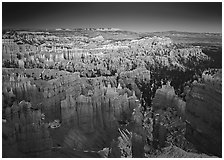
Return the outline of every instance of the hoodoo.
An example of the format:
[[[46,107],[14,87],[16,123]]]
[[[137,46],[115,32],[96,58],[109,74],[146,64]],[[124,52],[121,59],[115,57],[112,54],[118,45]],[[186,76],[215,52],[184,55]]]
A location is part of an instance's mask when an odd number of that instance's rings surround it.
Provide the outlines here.
[[[9,30],[3,31],[2,38],[2,158],[93,158],[162,158],[167,157],[174,158],[222,157],[222,70],[219,62],[221,53],[221,34],[178,32],[174,31],[164,32],[142,33],[113,28],[90,28],[34,30]],[[115,11],[120,14],[118,6]],[[77,13],[81,10],[72,9]],[[45,18],[36,18],[40,20],[45,20]],[[75,18],[72,22],[78,22]]]

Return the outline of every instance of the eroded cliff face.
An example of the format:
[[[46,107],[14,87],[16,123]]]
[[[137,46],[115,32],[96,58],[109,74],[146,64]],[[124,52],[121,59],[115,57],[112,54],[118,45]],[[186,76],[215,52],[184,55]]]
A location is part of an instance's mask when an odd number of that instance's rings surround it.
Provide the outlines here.
[[[175,91],[173,87],[171,86],[170,85],[169,81],[167,85],[162,85],[162,88],[156,90],[155,96],[152,102],[152,106],[154,111],[161,110],[166,110],[168,108],[175,108],[177,110],[177,114],[184,119],[185,115],[185,111],[186,103],[180,98],[175,94]]]
[[[175,146],[171,146],[164,148],[160,154],[156,156],[151,157],[154,158],[218,158],[214,156],[209,156],[205,154],[199,154],[195,153],[187,152],[182,149]]]
[[[4,128],[7,128],[4,134],[14,138],[13,142],[5,135],[4,146],[8,146],[12,144],[17,155],[21,154],[21,157],[33,156],[40,157],[48,157],[52,152],[52,148],[74,149],[81,151],[85,150],[90,151],[98,151],[104,147],[111,147],[111,142],[119,136],[118,128],[121,126],[120,123],[128,124],[129,130],[132,134],[131,140],[133,157],[143,157],[145,141],[150,141],[149,145],[156,147],[165,147],[167,142],[174,144],[183,149],[188,150],[189,146],[184,136],[186,126],[184,122],[185,118],[187,119],[187,128],[186,137],[193,143],[197,145],[205,141],[202,135],[210,136],[214,133],[210,129],[216,130],[215,133],[219,137],[214,139],[217,143],[220,138],[220,102],[221,92],[219,89],[221,85],[220,76],[216,75],[210,76],[203,74],[202,84],[194,82],[188,96],[188,110],[186,113],[186,103],[176,95],[174,89],[169,82],[156,90],[154,99],[152,101],[152,110],[145,111],[144,118],[140,109],[137,115],[133,115],[140,104],[138,100],[142,95],[141,91],[145,84],[150,83],[150,72],[144,68],[140,68],[135,70],[123,72],[116,76],[108,77],[85,78],[81,77],[79,73],[72,73],[61,71],[40,69],[34,70],[4,70],[3,91],[3,98],[7,100],[3,102],[4,114],[6,121]],[[33,105],[27,108],[32,108],[32,114],[26,113],[30,125],[25,125],[21,119],[25,113],[15,106],[21,106],[19,102],[24,99],[28,101]],[[198,119],[197,114],[206,113],[207,117],[209,116],[210,110],[209,105],[215,105],[213,114],[218,116],[204,122],[204,119]],[[59,120],[61,126],[55,129],[49,128],[47,124],[55,120]],[[209,100],[205,101],[198,98],[201,93],[206,100],[211,96]],[[31,140],[36,133],[38,141]],[[30,146],[28,147],[18,148],[19,145]],[[46,115],[44,119],[40,120],[42,114]],[[172,134],[176,134],[174,139],[170,138]],[[11,154],[5,151],[6,157]],[[206,142],[207,145],[214,144],[210,142]],[[20,138],[25,134],[27,138]],[[196,103],[199,107],[195,109],[195,105]],[[207,121],[211,122],[207,127]],[[42,149],[40,146],[46,146]],[[214,153],[210,151],[207,153]],[[198,135],[201,139],[197,138]],[[205,109],[201,106],[205,106]]]
[[[14,74],[10,74],[6,76],[3,76],[3,95],[4,99],[3,103],[3,107],[11,106],[13,101],[15,100],[19,102],[23,100],[31,102],[35,105],[43,98],[42,94],[38,91],[38,89],[36,85],[32,83],[32,79],[25,77],[22,75],[17,76]]]
[[[156,90],[155,96],[152,101],[153,117],[154,121],[153,122],[153,144],[155,148],[160,147],[158,148],[163,148],[170,144],[180,148],[188,152],[197,152],[193,144],[190,143],[185,137],[186,126],[185,119],[186,102],[175,94],[175,92],[174,87],[170,85],[169,80],[166,85],[162,85],[162,87]],[[182,155],[177,155],[180,156]]]
[[[11,107],[7,107],[5,113],[6,121],[3,125],[3,157],[16,157],[20,154],[20,157],[51,157],[52,140],[49,133],[48,129],[48,125],[41,121],[41,110],[33,110],[31,104],[22,100],[19,104],[15,103]]]
[[[75,73],[64,73],[63,76],[58,76],[53,79],[46,81],[38,78],[39,71],[36,77],[34,80],[35,74],[31,74],[31,78],[24,77],[22,73],[18,75],[23,80],[19,80],[17,75],[14,75],[14,72],[8,72],[6,78],[10,79],[9,81],[5,80],[5,93],[5,99],[9,97],[10,95],[14,97],[12,100],[12,104],[5,104],[4,115],[6,119],[6,128],[8,128],[12,134],[21,135],[27,135],[31,134],[31,138],[27,137],[29,139],[36,139],[33,137],[34,132],[40,134],[44,127],[48,135],[48,138],[51,139],[50,154],[52,147],[62,146],[64,148],[80,150],[93,150],[98,151],[104,147],[109,146],[112,139],[117,137],[119,124],[121,122],[130,121],[132,114],[134,108],[139,105],[135,92],[129,90],[129,96],[126,92],[117,82],[115,77],[106,78],[102,77],[89,79],[90,78],[80,78],[79,74]],[[25,99],[30,101],[33,105],[27,107],[38,112],[38,118],[32,111],[32,114],[27,113],[30,120],[28,121],[33,125],[28,125],[26,131],[15,130],[15,134],[13,125],[17,125],[17,120],[13,119],[17,118],[20,126],[25,127],[22,122],[20,124],[20,118],[23,117],[22,111],[18,110],[14,111],[15,106],[19,103],[21,94],[22,94],[21,99]],[[39,157],[43,156],[38,153],[42,151],[39,145],[43,141],[40,137],[38,144],[35,140],[33,141],[17,139],[13,144],[17,146],[20,144],[24,146],[30,146],[26,148],[15,148],[15,154],[20,155],[25,157],[31,155]],[[48,123],[55,120],[59,120],[62,126],[54,130],[48,127]],[[24,87],[21,87],[20,83],[24,84],[26,88],[30,86],[34,88],[33,90],[24,89]],[[44,119],[40,121],[41,115],[44,115]],[[11,86],[10,90],[6,89]],[[27,75],[30,71],[26,71]],[[14,115],[14,112],[19,113]],[[6,144],[9,142],[6,139]],[[22,101],[21,104],[26,103]],[[45,157],[48,155],[42,155]]]
[[[44,151],[52,153],[54,157],[66,156],[77,157],[94,156],[98,157],[97,152],[104,147],[108,147],[109,153],[106,157],[145,157],[144,153],[154,153],[163,148],[168,144],[173,144],[185,150],[189,151],[185,144],[184,134],[186,127],[184,120],[187,113],[192,124],[192,130],[196,130],[199,120],[196,124],[195,115],[191,113],[196,112],[193,108],[189,107],[191,112],[185,113],[186,103],[180,97],[184,98],[183,88],[199,77],[204,69],[209,67],[210,58],[204,54],[199,47],[175,44],[170,38],[162,36],[147,37],[143,34],[124,32],[106,32],[102,33],[95,30],[74,30],[70,33],[60,28],[57,32],[51,31],[47,32],[13,31],[5,32],[3,36],[3,117],[4,125],[3,132],[4,142],[3,146],[5,157],[9,155],[16,155],[20,157],[27,156],[46,157]],[[205,73],[203,78],[208,80],[214,79]],[[21,104],[26,105],[28,109],[20,109]],[[168,81],[172,80],[171,85],[162,85]],[[215,89],[221,86],[212,84]],[[13,149],[8,149],[10,143]],[[173,151],[179,153],[175,147]]]
[[[80,134],[75,132],[77,131],[72,131],[67,134],[64,142],[64,146],[71,147],[78,149],[87,149],[101,147],[103,147],[98,144],[104,144],[99,141],[111,139],[116,137],[119,125],[118,121],[124,121],[130,119],[132,114],[133,109],[139,104],[135,95],[127,98],[127,94],[119,95],[115,88],[111,88],[109,84],[109,88],[106,88],[105,91],[101,89],[95,90],[92,96],[87,96],[81,95],[74,99],[70,94],[65,100],[61,101],[62,124],[67,125],[81,132],[83,137],[83,134],[85,138],[80,138],[81,141],[79,142],[76,141],[74,135]],[[88,135],[92,135],[92,139],[89,139]],[[80,146],[79,143],[84,144]],[[93,143],[97,141],[99,143]]]
[[[186,100],[186,120],[187,124],[186,131],[186,137],[201,150],[207,153],[211,153],[218,156],[222,156],[222,140],[221,142],[222,136],[222,92],[221,88],[222,83],[221,79],[221,70],[218,70],[218,72],[214,74],[208,73],[204,72],[201,82],[195,82],[192,86]]]

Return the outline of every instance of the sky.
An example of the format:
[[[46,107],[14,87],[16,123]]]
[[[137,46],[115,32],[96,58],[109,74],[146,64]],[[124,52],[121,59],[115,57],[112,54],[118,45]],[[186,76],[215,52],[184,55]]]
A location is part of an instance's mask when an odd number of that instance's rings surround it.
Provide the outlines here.
[[[95,2],[93,3],[87,2],[23,2],[2,2],[2,23],[3,29],[9,28],[16,29],[44,29],[67,28],[71,29],[78,28],[98,28],[102,27],[118,28],[125,30],[140,32],[174,31],[201,32],[222,32],[222,6],[221,2],[186,2],[143,2]]]

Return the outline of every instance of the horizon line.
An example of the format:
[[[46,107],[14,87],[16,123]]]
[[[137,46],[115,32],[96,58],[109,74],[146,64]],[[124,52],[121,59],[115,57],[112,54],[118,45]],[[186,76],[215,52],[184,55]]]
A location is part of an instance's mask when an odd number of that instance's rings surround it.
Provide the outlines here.
[[[83,27],[71,28],[73,29],[69,28],[60,27],[54,28],[47,29],[49,28],[44,29],[38,28],[22,28],[24,27],[19,28],[15,28],[11,27],[13,28],[5,27],[7,28],[2,28],[2,32],[4,30],[13,30],[17,31],[24,30],[35,30],[48,31],[46,30],[53,31],[51,30],[58,31],[55,29],[63,29],[59,31],[68,31],[68,33],[70,29],[70,31],[75,31],[75,29],[102,29],[100,28],[109,29],[118,29],[118,31],[126,31],[138,33],[148,33],[165,32],[179,32],[196,33],[209,33],[222,34],[222,32],[209,32],[211,31],[204,32],[192,31],[176,30],[170,30],[154,31],[137,31],[124,29],[120,28],[110,27],[97,27],[99,28],[91,27]],[[65,30],[68,29],[69,29],[69,30]]]

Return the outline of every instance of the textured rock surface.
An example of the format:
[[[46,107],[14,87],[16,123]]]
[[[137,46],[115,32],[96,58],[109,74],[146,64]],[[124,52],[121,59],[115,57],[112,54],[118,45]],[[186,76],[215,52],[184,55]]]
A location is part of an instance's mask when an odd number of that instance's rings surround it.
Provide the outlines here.
[[[175,146],[169,146],[171,147],[167,147],[162,150],[162,154],[161,152],[158,156],[152,157],[154,158],[218,158],[214,156],[209,156],[205,154],[199,154],[195,153],[187,152],[183,150],[182,149]]]
[[[118,121],[124,121],[130,119],[133,110],[138,104],[136,96],[127,97],[127,94],[122,95],[118,95],[115,87],[111,88],[109,84],[108,88],[96,90],[95,91],[92,96],[87,96],[81,95],[76,98],[71,97],[73,96],[68,96],[65,100],[61,101],[62,124],[68,125],[79,130],[78,132],[72,131],[67,135],[64,144],[69,147],[74,147],[78,149],[85,148],[93,148],[98,145],[100,147],[100,134],[102,139],[104,139],[106,135],[114,137],[116,135],[116,131],[118,127]],[[79,137],[81,142],[75,142],[74,137]],[[90,140],[88,134],[94,135]],[[70,141],[74,141],[74,143],[68,143],[70,138]],[[77,135],[85,135],[82,138]],[[95,142],[98,141],[98,144],[92,142]],[[108,133],[103,133],[106,131]],[[80,131],[82,134],[79,134]],[[80,145],[83,144],[84,146]],[[105,95],[103,93],[104,91]]]
[[[168,83],[167,85],[162,85],[162,88],[156,90],[155,96],[152,102],[152,106],[154,115],[153,132],[153,145],[155,148],[160,147],[164,147],[168,144],[172,144],[185,150],[186,151],[195,151],[195,147],[192,144],[188,142],[184,135],[185,135],[186,126],[185,121],[185,114],[186,102],[185,102],[175,94],[174,88]]]
[[[155,95],[155,96],[152,102],[153,110],[155,110],[164,109],[169,107],[173,107],[174,102],[175,94],[174,88],[172,87],[168,84],[169,85],[163,85],[161,89],[157,89]]]
[[[35,105],[42,99],[42,95],[38,92],[38,89],[36,85],[32,83],[32,79],[27,78],[20,74],[17,76],[14,74],[10,74],[6,76],[3,76],[3,96],[6,98],[6,102],[10,102],[10,96],[11,98],[14,94],[14,100],[18,101],[19,102],[23,100],[31,102]],[[2,107],[8,107],[6,106],[8,105],[4,106]]]
[[[4,127],[3,134],[3,150],[4,152],[3,157],[12,157],[17,156],[20,154],[23,158],[23,156],[28,157],[50,157],[51,150],[52,144],[52,140],[48,131],[48,126],[45,124],[41,122],[41,114],[40,110],[32,110],[31,108],[31,104],[24,101],[23,101],[18,104],[14,103],[12,107],[7,107],[6,110],[6,123],[3,123],[3,129]],[[11,150],[15,152],[16,153],[11,153],[10,148],[11,145],[13,149]]]
[[[186,103],[176,95],[173,87],[168,83],[167,85],[163,85],[162,88],[156,90],[155,96],[152,102],[152,106],[154,111],[156,111],[162,109],[162,110],[165,109],[165,110],[170,107],[171,109],[172,107],[174,108],[178,111],[179,117],[180,115],[183,119],[185,116],[185,111]]]
[[[221,76],[219,72],[213,76],[217,78],[209,78],[204,78],[201,83],[194,83],[188,95],[186,103],[186,120],[187,122],[186,137],[194,144],[200,149],[205,152],[211,153],[220,157],[222,153],[222,101],[221,80]]]
[[[7,122],[3,124],[4,154],[13,155],[40,157],[45,156],[43,150],[49,151],[50,145],[55,157],[71,156],[84,157],[84,152],[88,152],[87,157],[94,154],[88,153],[110,146],[111,140],[119,137],[118,127],[127,128],[133,133],[131,147],[129,142],[123,149],[127,148],[127,153],[134,157],[143,157],[146,138],[149,146],[154,138],[158,138],[160,147],[164,147],[167,136],[167,127],[172,134],[179,129],[182,135],[183,126],[180,117],[184,118],[185,108],[185,103],[175,95],[174,89],[180,97],[184,82],[191,80],[194,74],[200,74],[207,66],[208,58],[199,47],[175,45],[170,38],[162,36],[147,37],[147,35],[124,31],[114,32],[99,32],[95,30],[75,30],[68,32],[63,29],[59,29],[55,32],[17,31],[9,31],[3,33],[3,103],[3,117]],[[32,103],[32,112],[22,111],[15,106],[22,100]],[[159,114],[157,129],[157,137],[153,137],[154,125],[153,119],[156,114]],[[59,128],[47,128],[43,123],[55,122],[59,122]],[[153,103],[154,115],[151,107],[151,101],[158,86],[163,86],[156,93]],[[164,86],[160,84],[172,79],[172,87],[168,85]],[[11,138],[12,146],[8,145],[8,134]],[[51,144],[43,144],[50,139],[54,140]],[[45,116],[44,120],[39,120],[42,112]],[[205,72],[204,79],[211,79]],[[144,120],[142,112],[147,112]],[[141,101],[140,109],[136,108]],[[126,156],[122,154],[115,157]],[[132,112],[135,107],[136,111]]]

